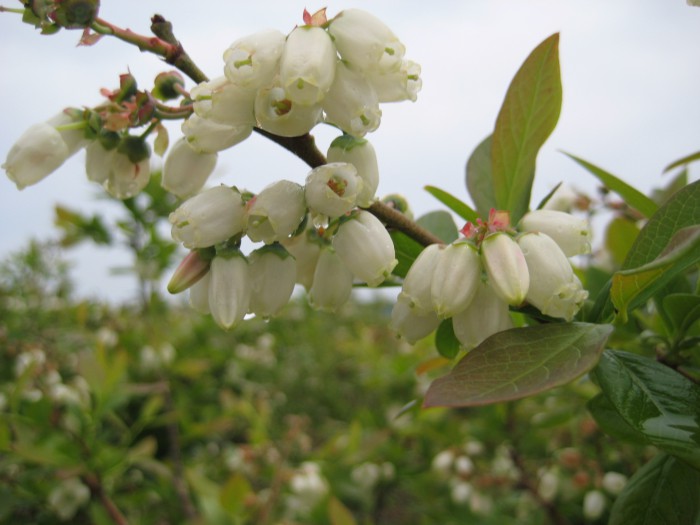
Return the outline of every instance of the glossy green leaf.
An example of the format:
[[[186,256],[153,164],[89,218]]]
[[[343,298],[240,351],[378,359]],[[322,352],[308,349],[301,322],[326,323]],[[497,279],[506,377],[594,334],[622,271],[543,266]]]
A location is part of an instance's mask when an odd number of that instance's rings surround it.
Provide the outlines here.
[[[605,247],[611,256],[616,265],[620,266],[624,261],[636,238],[639,233],[640,229],[636,222],[626,217],[615,217],[608,224],[605,235]]]
[[[612,301],[622,322],[626,322],[628,309],[632,309],[642,304],[667,284],[672,279],[690,267],[700,262],[700,226],[691,226],[678,231],[658,258],[651,262],[637,268],[619,271],[614,274],[610,295]]]
[[[555,128],[561,111],[562,93],[558,52],[559,34],[554,34],[541,43],[529,56],[518,71],[510,85],[497,118],[491,145],[492,175],[496,207],[510,211],[512,222],[516,223],[528,210],[538,151]]]
[[[400,277],[405,277],[411,266],[424,247],[419,243],[401,232],[397,231],[393,231],[390,235],[394,244],[395,253],[398,263],[392,273]]]
[[[598,360],[608,337],[612,330],[612,326],[580,323],[557,323],[512,329],[495,334],[467,354],[448,375],[438,379],[431,384],[426,394],[424,406],[476,406],[517,399],[541,392],[568,383],[593,368]]]
[[[455,358],[459,352],[460,348],[460,344],[454,332],[453,326],[451,317],[441,322],[435,333],[435,342],[436,348],[441,355],[446,358],[451,359]]]
[[[448,244],[457,239],[459,235],[459,231],[451,214],[442,210],[438,210],[426,214],[417,219],[417,224],[422,227],[431,232],[445,243]]]
[[[614,503],[608,525],[697,525],[700,515],[700,472],[669,455],[661,453],[635,473]]]
[[[663,173],[667,173],[677,167],[685,165],[695,161],[700,160],[700,151],[693,153],[684,157],[673,162],[664,168]]]
[[[466,221],[475,222],[479,215],[467,204],[445,191],[433,186],[429,185],[424,187],[425,190],[433,196]]]
[[[490,209],[495,208],[496,204],[492,175],[491,146],[493,136],[489,135],[474,150],[468,160],[466,167],[466,181],[467,189],[475,205],[479,215],[483,217],[488,216]]]
[[[630,426],[643,435],[654,445],[700,469],[700,387],[670,368],[650,358],[619,351],[605,351],[593,373],[595,379],[615,409]]]
[[[696,322],[700,319],[700,296],[692,294],[681,293],[677,294],[671,294],[664,297],[662,301],[664,311],[671,322],[676,333],[682,335]]]
[[[616,193],[631,207],[637,210],[649,219],[658,209],[658,205],[651,199],[641,192],[605,170],[569,153],[562,152],[576,162],[600,180],[606,188]]]
[[[649,444],[644,435],[638,432],[622,418],[605,394],[600,393],[587,403],[587,408],[601,429],[607,434],[619,440],[639,444]]]

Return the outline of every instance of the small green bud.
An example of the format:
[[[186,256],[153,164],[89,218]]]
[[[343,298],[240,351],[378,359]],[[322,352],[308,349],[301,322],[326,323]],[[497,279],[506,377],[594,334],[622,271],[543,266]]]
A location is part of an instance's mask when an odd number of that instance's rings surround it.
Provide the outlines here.
[[[99,0],[63,0],[56,3],[56,7],[51,16],[59,26],[71,29],[87,28],[93,23],[97,16],[99,10],[100,4]]]
[[[105,150],[111,150],[117,147],[120,143],[121,139],[120,135],[116,132],[103,129],[98,132],[97,139]]]
[[[176,86],[184,87],[184,79],[178,72],[174,71],[169,72],[164,72],[157,75],[154,82],[154,88],[152,91],[153,96],[161,100],[167,100],[176,99],[182,95]]]
[[[403,214],[410,219],[414,218],[413,217],[413,213],[407,200],[404,196],[397,194],[391,194],[382,198],[382,202],[393,208],[397,211]]]
[[[122,137],[117,149],[118,152],[126,155],[132,163],[137,164],[150,156],[150,146],[141,137],[129,135]]]

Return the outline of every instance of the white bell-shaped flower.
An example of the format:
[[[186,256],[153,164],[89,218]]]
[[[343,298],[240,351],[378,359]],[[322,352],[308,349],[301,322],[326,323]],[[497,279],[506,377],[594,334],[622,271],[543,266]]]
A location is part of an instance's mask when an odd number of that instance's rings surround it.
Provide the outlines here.
[[[293,256],[279,244],[274,244],[254,251],[249,256],[251,287],[251,295],[249,311],[260,317],[267,318],[275,315],[288,303],[294,288],[296,277],[296,264]]]
[[[150,179],[150,159],[147,157],[136,163],[132,162],[127,155],[116,150],[108,151],[107,162],[105,167],[108,171],[107,176],[103,183],[105,190],[114,197],[120,199],[125,199],[133,197],[142,191],[148,183]]]
[[[533,232],[542,232],[554,240],[567,257],[583,254],[590,253],[591,249],[591,229],[588,220],[574,216],[565,212],[547,209],[541,209],[527,213],[521,220],[519,225],[520,231]]]
[[[490,285],[503,301],[510,305],[516,306],[521,304],[525,299],[530,283],[528,268],[522,251],[518,244],[506,233],[499,232],[488,236],[484,239],[481,246],[482,256],[482,262],[488,276]]]
[[[580,282],[573,272],[570,262],[554,240],[542,233],[525,233],[519,237],[517,241],[521,248],[527,264],[530,277],[530,284],[526,298],[528,302],[540,310],[543,314],[571,321],[587,297],[587,292],[583,290]]]
[[[351,70],[346,64],[339,62],[336,68],[335,78],[322,103],[326,116],[326,121],[336,125],[345,132],[356,137],[363,137],[366,133],[374,131],[378,128],[381,118],[381,112],[377,95],[373,88],[361,73]]]
[[[306,206],[304,196],[304,188],[298,184],[284,179],[271,184],[265,188],[247,204],[248,210],[248,223],[247,234],[250,239],[256,242],[262,241],[268,244],[281,241],[296,231],[306,214]]]
[[[181,129],[191,147],[196,151],[203,153],[213,153],[227,149],[245,140],[251,135],[254,126],[250,123],[246,123],[238,125],[230,125],[224,124],[192,114],[182,124]]]
[[[312,307],[319,310],[335,312],[348,301],[352,290],[353,275],[330,245],[321,248],[314,274],[313,282],[309,291],[309,300]]]
[[[382,222],[369,212],[361,210],[340,225],[332,241],[333,247],[338,255],[344,263],[356,277],[371,287],[375,287],[382,283],[391,273],[394,267],[398,264],[392,239]]]
[[[285,42],[285,35],[277,30],[263,30],[235,41],[224,53],[225,67],[224,71],[225,75],[231,82],[240,86],[258,88],[269,84],[276,73]]]
[[[430,311],[422,313],[412,307],[408,299],[399,295],[396,302],[393,307],[389,326],[395,332],[409,343],[414,344],[419,340],[425,337],[438,328],[440,321],[434,311]]]
[[[288,98],[293,102],[304,105],[312,105],[320,102],[330,88],[334,78],[337,58],[335,48],[328,33],[320,27],[298,26],[288,35],[280,61],[279,77],[282,87],[286,90]]]
[[[202,314],[210,314],[211,312],[209,306],[209,290],[211,279],[211,271],[210,271],[188,289],[189,293],[189,304],[194,310]]]
[[[479,282],[482,270],[479,256],[476,247],[469,242],[459,241],[451,244],[441,251],[436,263],[431,284],[431,295],[434,308],[439,318],[450,317],[467,308],[474,296]]]
[[[209,290],[209,306],[211,314],[215,321],[221,328],[228,330],[234,327],[242,321],[249,308],[251,292],[251,285],[248,262],[240,252],[236,251],[214,257],[211,264]]]
[[[307,230],[301,234],[282,241],[282,243],[289,252],[293,255],[296,260],[296,283],[303,285],[308,292],[312,286],[314,274],[321,249],[321,244],[320,239],[312,239],[313,231]]]
[[[256,93],[256,89],[246,88],[234,84],[224,77],[219,77],[210,81],[202,82],[191,90],[194,112],[199,116],[223,124],[236,127],[249,125],[254,127],[255,123],[254,105]]]
[[[508,306],[488,283],[480,281],[473,299],[466,309],[454,315],[452,319],[454,332],[462,347],[469,349],[476,347],[491,335],[510,328],[514,326],[510,316]]]
[[[182,242],[185,247],[191,249],[212,246],[244,231],[247,224],[247,215],[245,206],[239,192],[226,186],[222,185],[204,191],[187,200],[169,215],[169,220],[172,225],[172,237],[177,241]]]
[[[272,85],[258,90],[255,102],[255,114],[258,126],[264,130],[276,135],[286,137],[294,137],[306,134],[317,124],[322,120],[322,108],[320,104],[304,105],[293,102],[288,98],[285,90],[280,85]]]
[[[376,71],[385,72],[395,70],[399,68],[405,52],[405,47],[388,27],[376,17],[360,9],[346,9],[331,20],[328,30],[342,59],[360,71]]]
[[[417,96],[422,87],[422,81],[420,77],[421,71],[420,65],[410,60],[403,60],[400,67],[396,70],[382,73],[378,72],[368,72],[367,79],[374,89],[380,103],[391,102],[399,102],[407,100],[414,102],[417,100]]]
[[[305,187],[305,196],[308,207],[316,214],[333,218],[341,216],[353,209],[357,204],[358,196],[363,188],[363,180],[358,176],[356,168],[352,164],[344,163],[329,163],[313,169],[307,177]]]
[[[111,158],[114,153],[114,149],[110,150],[105,149],[99,141],[96,140],[89,143],[86,148],[85,165],[86,173],[88,180],[102,184],[108,179],[110,171]]]
[[[163,166],[161,184],[163,188],[181,198],[185,198],[198,192],[204,185],[216,166],[217,158],[217,153],[203,153],[195,151],[183,136],[174,144],[168,153]]]
[[[363,186],[357,197],[357,205],[361,207],[369,207],[374,199],[379,182],[379,172],[377,159],[375,151],[370,142],[365,139],[357,138],[350,135],[342,135],[334,140],[331,144],[327,152],[327,159],[329,163],[342,162],[351,164],[356,168],[357,174],[363,181]]]
[[[437,262],[445,246],[437,244],[432,244],[423,249],[410,267],[404,280],[400,297],[409,304],[411,308],[415,309],[417,315],[425,315],[430,312],[434,312],[431,289],[434,272]]]

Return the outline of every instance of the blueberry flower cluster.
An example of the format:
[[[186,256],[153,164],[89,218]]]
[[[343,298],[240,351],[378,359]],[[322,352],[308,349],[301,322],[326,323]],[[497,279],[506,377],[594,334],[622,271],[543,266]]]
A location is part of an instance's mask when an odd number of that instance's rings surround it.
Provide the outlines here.
[[[542,314],[571,321],[588,296],[573,271],[569,257],[590,252],[590,228],[587,221],[559,211],[539,210],[528,213],[520,221],[517,230],[510,227],[509,213],[492,210],[488,220],[469,223],[462,229],[463,237],[447,246],[434,244],[424,249],[409,270],[392,313],[392,328],[412,344],[435,330],[442,320],[451,318],[455,335],[465,349],[471,349],[493,334],[513,326],[509,306],[517,307],[527,303],[539,309]]]

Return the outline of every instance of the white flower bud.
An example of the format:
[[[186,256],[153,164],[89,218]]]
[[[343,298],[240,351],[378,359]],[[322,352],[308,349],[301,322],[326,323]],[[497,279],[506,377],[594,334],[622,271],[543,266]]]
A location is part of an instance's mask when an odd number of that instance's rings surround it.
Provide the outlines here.
[[[47,123],[40,123],[32,126],[23,133],[9,151],[5,162],[1,167],[6,170],[8,176],[20,190],[28,186],[39,182],[63,164],[70,154],[68,147],[57,130]]]
[[[415,309],[415,313],[419,315],[424,315],[430,312],[434,312],[431,292],[434,270],[442,250],[446,247],[438,244],[432,244],[424,249],[418,256],[409,269],[403,283],[402,290],[400,296],[406,299],[411,308]]]
[[[250,302],[251,288],[248,263],[243,255],[239,252],[223,255],[218,255],[212,260],[210,273],[211,277],[209,288],[209,307],[213,318],[222,329],[229,330],[241,322],[248,311]]]
[[[322,103],[323,109],[326,114],[326,121],[336,125],[345,132],[356,137],[361,137],[368,133],[376,130],[380,124],[381,116],[377,94],[362,74],[354,71],[340,61],[336,67],[335,78]]]
[[[464,348],[469,349],[476,347],[493,334],[513,327],[513,323],[509,313],[508,306],[487,283],[479,282],[474,298],[464,311],[459,312],[453,316],[453,329],[456,337]]]
[[[258,195],[248,202],[248,227],[247,234],[250,239],[256,242],[262,241],[268,244],[280,241],[288,237],[298,228],[306,213],[306,206],[304,198],[304,190],[302,186],[293,182],[285,180],[280,180],[264,188]]]
[[[519,226],[522,231],[544,233],[556,242],[567,257],[583,254],[590,253],[591,249],[591,231],[589,222],[585,219],[576,217],[567,213],[554,210],[542,209],[527,213],[521,220]]]
[[[210,314],[209,301],[209,289],[211,278],[211,271],[210,271],[189,288],[189,304],[194,310],[202,314]]]
[[[367,211],[361,210],[349,220],[341,224],[333,239],[333,246],[337,254],[354,275],[356,277],[371,287],[376,287],[386,279],[397,264],[393,242],[387,230],[380,220]]]
[[[312,285],[315,271],[321,248],[321,244],[309,238],[309,229],[306,232],[291,238],[283,240],[282,243],[289,252],[293,255],[296,260],[296,283],[303,285],[308,292]]]
[[[342,162],[351,164],[357,169],[357,175],[363,180],[363,186],[357,197],[357,205],[361,207],[366,207],[370,206],[375,197],[375,195],[379,182],[379,172],[377,159],[375,151],[371,143],[364,139],[358,138],[348,135],[342,135],[334,140],[329,147],[327,154],[327,159],[329,163]]]
[[[410,302],[400,294],[392,310],[391,320],[389,325],[391,329],[410,344],[414,344],[419,340],[425,337],[438,328],[440,320],[434,312],[421,313],[411,307]]]
[[[321,101],[332,84],[334,77],[337,57],[335,48],[331,39],[324,29],[317,27],[300,26],[296,28],[288,35],[280,62],[280,81],[282,86],[286,91],[289,99],[293,102],[304,105],[312,105]]]
[[[184,121],[181,127],[182,131],[191,147],[196,151],[203,153],[213,153],[227,149],[243,141],[249,137],[253,129],[253,125],[248,123],[237,125],[228,125],[219,123],[212,120],[200,117],[193,113],[188,119]]]
[[[403,60],[399,69],[383,73],[371,72],[367,74],[367,80],[374,89],[380,103],[393,102],[399,102],[407,100],[414,102],[417,100],[417,94],[422,88],[422,81],[420,77],[421,71],[421,66],[413,61],[407,60]]]
[[[296,265],[295,260],[281,245],[277,244],[272,246],[259,249],[255,251],[249,256],[251,288],[251,294],[249,310],[256,315],[267,318],[277,314],[288,302],[294,289],[296,274]]]
[[[181,198],[185,198],[198,192],[204,185],[216,166],[217,158],[217,153],[203,153],[195,151],[189,144],[185,138],[180,138],[170,150],[163,166],[161,184],[163,188]]]
[[[106,150],[99,141],[91,141],[86,148],[86,160],[85,165],[87,178],[91,181],[96,182],[103,185],[108,178],[110,172],[111,158],[115,150]]]
[[[530,284],[526,298],[527,302],[538,308],[544,314],[564,319],[571,321],[584,302],[588,294],[582,287],[580,282],[574,274],[569,261],[556,243],[548,236],[542,233],[527,233],[519,237],[518,242],[521,248],[527,264],[530,277]]]
[[[273,85],[258,90],[255,102],[255,114],[258,126],[264,130],[279,136],[288,137],[294,137],[306,134],[318,123],[322,120],[322,108],[320,104],[304,105],[293,102],[289,99],[285,90],[280,85]]]
[[[363,181],[357,174],[357,170],[353,165],[346,163],[329,163],[313,169],[306,178],[305,193],[306,203],[312,212],[333,218],[343,215],[351,210],[356,206],[358,196],[363,187]]]
[[[185,247],[191,249],[212,246],[244,231],[247,221],[247,213],[241,196],[237,191],[226,186],[222,185],[204,191],[187,200],[169,216],[169,220],[172,225],[172,237],[177,241],[182,242]]]
[[[585,493],[583,504],[583,515],[589,520],[595,520],[601,517],[606,507],[607,503],[604,494],[596,489]]]
[[[609,493],[614,496],[619,495],[623,490],[628,482],[628,478],[624,475],[620,473],[611,471],[612,472],[606,472],[603,477],[601,483],[603,488]]]
[[[276,30],[263,30],[235,41],[224,53],[223,57],[226,64],[224,71],[227,78],[233,83],[245,87],[253,87],[258,88],[269,84],[276,72],[285,42],[285,35]]]
[[[451,317],[465,309],[473,299],[480,281],[481,269],[480,260],[476,248],[469,242],[455,242],[448,246],[440,252],[440,256],[436,262],[431,287],[432,302],[437,314],[441,318]]]
[[[67,521],[72,519],[80,508],[88,503],[90,499],[90,489],[85,485],[77,477],[73,477],[60,481],[50,492],[48,498],[48,504],[52,511],[56,513],[61,521]]]
[[[201,83],[191,90],[191,95],[193,102],[193,109],[198,116],[223,124],[236,127],[249,125],[251,127],[255,125],[254,103],[257,90],[239,86],[230,82],[224,77],[219,77],[210,81]]]
[[[314,278],[309,293],[309,299],[312,307],[318,310],[336,311],[349,299],[352,289],[353,275],[330,246],[325,246],[321,248],[314,274]]]
[[[372,70],[384,72],[398,69],[405,53],[405,47],[385,24],[372,15],[359,9],[347,9],[338,14],[330,23],[328,30],[342,59],[361,71]]]
[[[104,188],[112,196],[119,199],[125,199],[133,197],[142,191],[148,183],[150,179],[150,159],[146,158],[135,164],[129,159],[127,155],[116,150],[111,150],[108,154],[106,161],[105,168],[108,171],[107,176],[103,183]]]
[[[499,232],[486,237],[481,245],[482,255],[482,261],[489,279],[489,283],[495,292],[507,303],[514,306],[520,305],[525,299],[529,285],[529,275],[527,265],[521,249],[517,243],[506,233]]]

